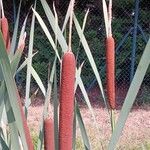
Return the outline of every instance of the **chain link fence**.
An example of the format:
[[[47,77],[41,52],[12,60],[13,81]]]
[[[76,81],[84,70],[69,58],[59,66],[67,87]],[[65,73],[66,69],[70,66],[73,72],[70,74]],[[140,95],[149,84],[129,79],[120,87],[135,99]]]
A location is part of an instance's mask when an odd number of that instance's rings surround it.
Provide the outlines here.
[[[113,18],[112,23],[113,35],[116,41],[116,86],[118,103],[122,102],[126,95],[130,84],[132,80],[141,56],[148,40],[150,31],[150,17],[149,10],[148,6],[150,5],[150,1],[138,0],[113,0]],[[87,21],[86,26],[84,33],[90,47],[95,60],[97,65],[104,84],[105,86],[105,79],[106,75],[105,68],[106,63],[105,58],[105,48],[104,44],[105,38],[105,29],[102,9],[102,5],[100,1],[89,1],[81,0],[76,2],[75,12],[80,23],[82,24],[83,16],[89,7],[90,11]],[[96,80],[89,65],[83,52],[83,48],[80,46],[79,57],[79,62],[85,61],[85,64],[83,68],[82,77],[86,85],[88,90],[90,90],[96,86]],[[149,67],[138,95],[136,102],[138,105],[150,101],[150,67]],[[69,4],[63,2],[59,8],[60,12],[65,12],[64,9]]]
[[[132,79],[137,66],[144,49],[149,38],[150,30],[150,15],[149,11],[150,1],[148,0],[113,0],[113,12],[112,25],[113,35],[115,39],[116,43],[116,86],[118,103],[122,102],[125,97]],[[106,82],[106,74],[105,67],[106,63],[105,52],[105,29],[103,15],[102,4],[101,0],[76,0],[75,9],[75,13],[80,24],[82,25],[85,14],[88,8],[90,11],[88,16],[84,33],[87,40],[95,61],[102,79],[104,87]],[[47,68],[49,61],[52,62],[54,58],[54,51],[52,51],[50,45],[41,28],[36,21],[35,40],[35,44],[34,46],[35,50],[38,50],[38,54],[34,57],[33,64],[40,76],[46,83],[47,79]],[[78,37],[77,33],[74,28],[73,37],[73,50],[76,55],[78,55],[78,65],[84,61],[85,62],[83,67],[81,76],[85,84],[88,91],[92,90],[96,87],[97,83],[91,67],[85,54],[82,46]],[[147,102],[150,102],[150,67],[149,67],[138,95],[136,103],[139,104]],[[59,24],[62,25],[69,3],[68,1],[57,0],[57,11],[59,18]],[[42,17],[48,26],[48,23],[40,3],[38,3],[37,10]],[[28,32],[30,28],[30,20],[28,26]],[[49,2],[50,6],[53,5]]]

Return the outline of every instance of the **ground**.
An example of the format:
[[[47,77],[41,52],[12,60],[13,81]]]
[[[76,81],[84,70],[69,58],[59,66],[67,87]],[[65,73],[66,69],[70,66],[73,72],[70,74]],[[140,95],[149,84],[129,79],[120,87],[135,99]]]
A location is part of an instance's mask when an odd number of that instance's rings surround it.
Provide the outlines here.
[[[118,148],[119,150],[142,149],[142,146],[150,144],[150,106],[146,105],[145,106],[141,106],[137,107],[137,106],[133,107],[126,122],[122,135],[118,143]],[[110,121],[107,110],[103,107],[102,107],[100,103],[95,104],[97,105],[93,105],[93,107],[96,118],[97,123],[100,130],[98,133],[98,131],[95,127],[91,114],[89,110],[85,105],[81,105],[80,108],[83,119],[90,138],[92,149],[93,150],[100,150],[100,142],[101,140],[106,150],[106,145],[108,145],[111,133]],[[40,121],[43,108],[43,104],[41,104],[39,99],[36,99],[37,103],[36,105],[32,105],[29,109],[28,114],[28,123],[32,133],[36,134],[38,131],[39,127],[39,123]],[[77,130],[77,150],[81,150],[85,148],[83,148],[79,127]],[[120,110],[119,108],[118,108],[115,113],[116,113],[116,120],[119,114]]]

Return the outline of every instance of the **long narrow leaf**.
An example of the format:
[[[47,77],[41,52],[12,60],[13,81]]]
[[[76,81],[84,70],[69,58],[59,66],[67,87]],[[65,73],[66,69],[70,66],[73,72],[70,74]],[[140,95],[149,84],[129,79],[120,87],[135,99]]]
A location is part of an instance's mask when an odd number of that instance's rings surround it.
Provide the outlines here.
[[[27,57],[24,61],[19,67],[16,72],[16,74],[20,72],[27,64],[28,63],[28,59]],[[37,52],[33,54],[32,56],[33,58],[36,53],[37,55]]]
[[[54,113],[54,129],[55,143],[55,149],[58,150],[59,149],[58,146],[58,142],[59,144],[58,139],[59,139],[58,136],[59,138],[58,124],[58,107],[59,103],[58,96],[57,81],[57,77],[56,70],[57,66],[56,68],[56,63],[54,67],[55,67],[54,71],[55,69],[54,78],[54,88],[53,86],[54,94],[53,99]],[[55,58],[56,60],[56,57]]]
[[[76,17],[75,16],[74,14],[74,22],[79,36],[83,46],[86,54],[90,63],[92,68],[97,80],[99,87],[101,91],[104,102],[107,108],[107,105],[105,97],[103,88],[101,79],[97,68],[93,57],[91,53],[90,49],[84,35],[80,26],[78,22]]]
[[[33,9],[33,11],[36,17],[44,32],[48,39],[54,50],[55,50],[55,44],[49,31],[48,30],[48,29],[45,24],[44,22],[38,13]],[[55,51],[56,54],[59,60],[60,60],[60,58],[58,52],[59,51]]]
[[[5,81],[1,82],[0,91],[0,122],[1,120],[4,106],[4,99],[5,89],[6,91],[4,82]]]
[[[40,0],[46,15],[51,26],[55,34],[55,18],[51,10],[46,1],[47,0]],[[56,34],[58,34],[57,38],[58,36],[58,41],[61,47],[63,52],[67,51],[68,48],[67,43],[63,35],[63,34],[60,29],[58,25],[57,28],[58,33]]]
[[[87,133],[86,132],[86,131],[82,118],[79,108],[77,102],[75,106],[77,118],[81,133],[84,144],[84,146],[86,150],[90,150],[90,144]]]
[[[108,37],[109,31],[108,32],[109,25],[108,13],[107,4],[106,6],[106,1],[104,0],[102,0],[103,10],[104,20],[105,24],[106,34]]]
[[[24,148],[28,149],[27,148],[27,145],[25,135],[23,126],[22,121],[19,105],[18,107],[17,97],[17,93],[16,95],[17,88],[14,80],[13,77],[11,70],[11,69],[8,57],[5,49],[5,45],[4,45],[2,37],[2,33],[0,31],[0,54],[1,52],[0,59],[0,64],[2,69],[3,75],[6,85],[10,101],[10,103],[12,107],[14,115],[16,119],[16,123],[20,134],[22,139]]]
[[[0,149],[3,150],[9,150],[9,148],[6,143],[0,135]]]
[[[31,73],[34,79],[40,88],[44,96],[45,96],[46,92],[45,88],[40,78],[37,73],[33,67],[31,67]]]
[[[138,66],[136,71],[132,82],[130,86],[124,103],[119,117],[114,131],[111,138],[108,149],[110,150],[114,150],[118,140],[120,136],[126,121],[129,113],[131,109],[136,97],[143,80],[150,63],[150,57],[149,59],[150,53],[150,38],[147,44],[145,49]]]
[[[17,128],[15,120],[14,115],[10,102],[9,98],[7,93],[6,92],[5,101],[5,105],[7,116],[8,123],[10,131],[11,145],[11,149],[20,149],[19,142],[19,137]]]
[[[29,103],[30,91],[31,76],[32,59],[33,47],[34,35],[35,21],[35,15],[33,12],[31,25],[30,36],[29,43],[28,58],[27,69],[26,84],[26,92],[25,99],[25,103]],[[35,0],[34,8],[36,9],[36,2]],[[26,114],[27,112],[27,107],[26,109]]]
[[[14,30],[12,39],[11,44],[11,49],[10,47],[11,51],[11,52],[12,57],[14,53],[16,48],[17,35],[18,31],[19,21],[20,16],[20,12],[22,1],[23,0],[20,0],[19,9],[18,7],[18,12],[17,16]]]
[[[66,26],[68,22],[70,15],[71,10],[71,6],[72,2],[70,1],[67,11],[67,12],[65,16],[65,18],[62,29],[62,34],[66,28]]]

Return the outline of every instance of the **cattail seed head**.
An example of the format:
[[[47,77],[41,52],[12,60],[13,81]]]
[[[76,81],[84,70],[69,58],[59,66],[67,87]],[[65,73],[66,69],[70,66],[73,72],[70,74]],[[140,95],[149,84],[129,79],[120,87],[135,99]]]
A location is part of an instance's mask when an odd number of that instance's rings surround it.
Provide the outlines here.
[[[115,99],[115,45],[114,38],[112,37],[107,37],[106,42],[106,75],[107,89],[107,93],[108,99],[111,109],[115,109],[115,102],[116,104]]]
[[[1,32],[2,30],[3,37],[5,44],[7,52],[9,53],[10,49],[10,42],[9,29],[8,21],[6,17],[4,17],[0,19],[1,25]]]
[[[73,125],[74,101],[74,93],[75,75],[75,66],[76,66],[74,54],[70,51],[69,51],[65,53],[62,59],[62,68],[61,79],[60,98],[60,106],[59,131],[59,149],[62,150],[71,150],[72,148],[72,141]]]
[[[44,121],[44,149],[47,150],[54,150],[55,149],[54,144],[54,127],[53,120],[50,118],[46,118]]]

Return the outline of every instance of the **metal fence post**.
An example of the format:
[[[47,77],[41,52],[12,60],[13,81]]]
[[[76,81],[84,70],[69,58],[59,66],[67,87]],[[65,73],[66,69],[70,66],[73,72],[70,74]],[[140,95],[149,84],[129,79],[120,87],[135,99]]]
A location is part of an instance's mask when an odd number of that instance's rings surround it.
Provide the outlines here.
[[[132,49],[131,56],[131,63],[130,78],[130,82],[131,84],[134,74],[135,67],[135,63],[136,57],[135,59],[136,55],[136,51],[137,45],[136,46],[137,38],[137,28],[138,22],[139,8],[139,3],[140,1],[139,0],[135,0],[135,12],[134,10],[135,13],[134,22],[133,37]]]

